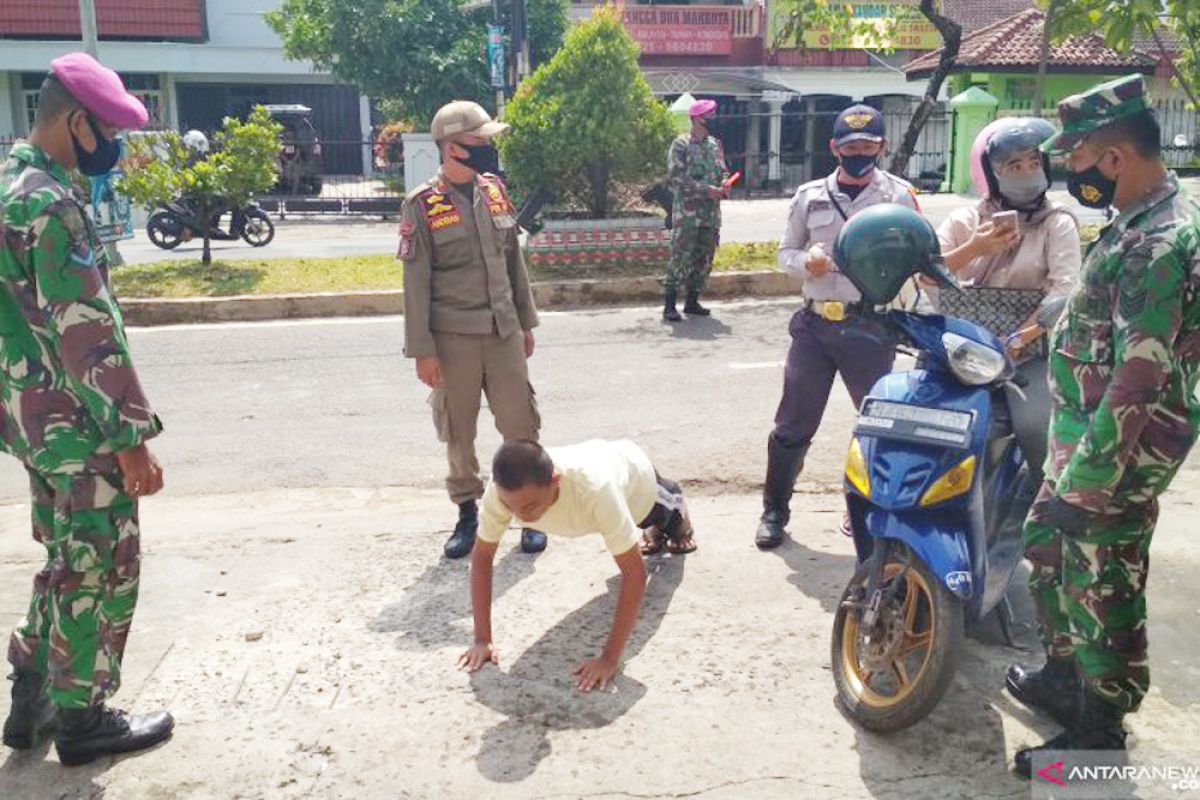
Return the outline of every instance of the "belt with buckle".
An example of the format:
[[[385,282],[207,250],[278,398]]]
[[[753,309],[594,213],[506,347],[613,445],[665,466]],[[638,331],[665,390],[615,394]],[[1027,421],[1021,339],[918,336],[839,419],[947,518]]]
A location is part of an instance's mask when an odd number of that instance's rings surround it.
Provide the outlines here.
[[[857,310],[861,306],[861,302],[855,302],[806,300],[804,305],[806,309],[814,313],[829,322],[841,322],[847,319],[849,312]]]

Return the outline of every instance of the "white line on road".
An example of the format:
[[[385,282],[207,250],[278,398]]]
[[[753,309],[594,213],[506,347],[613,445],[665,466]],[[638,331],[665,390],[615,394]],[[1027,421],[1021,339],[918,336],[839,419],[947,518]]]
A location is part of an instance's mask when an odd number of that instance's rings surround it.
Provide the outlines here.
[[[784,367],[785,362],[781,360],[777,361],[761,362],[732,362],[727,365],[730,369],[737,370],[743,370],[764,369]]]

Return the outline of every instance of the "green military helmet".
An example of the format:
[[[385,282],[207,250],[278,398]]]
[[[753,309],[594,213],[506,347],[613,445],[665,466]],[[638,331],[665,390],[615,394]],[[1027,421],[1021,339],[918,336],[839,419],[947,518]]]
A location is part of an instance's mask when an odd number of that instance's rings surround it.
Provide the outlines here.
[[[891,302],[914,274],[921,273],[947,286],[957,286],[943,264],[938,240],[933,227],[921,214],[907,207],[895,204],[879,204],[865,209],[852,216],[841,230],[834,244],[833,259],[841,273],[851,281],[870,305],[881,305]]]

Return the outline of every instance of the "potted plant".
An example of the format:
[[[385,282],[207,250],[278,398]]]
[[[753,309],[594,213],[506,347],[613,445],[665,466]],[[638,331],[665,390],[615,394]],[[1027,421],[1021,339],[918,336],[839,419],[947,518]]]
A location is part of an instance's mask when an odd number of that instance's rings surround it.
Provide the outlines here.
[[[665,177],[667,152],[677,129],[667,107],[655,98],[638,67],[638,46],[622,25],[620,7],[609,5],[594,9],[591,17],[569,32],[560,50],[524,83],[506,109],[504,118],[512,127],[511,133],[498,141],[510,185],[518,196],[528,196],[540,188],[548,188],[557,196],[553,210],[546,212],[546,227],[529,241],[530,263],[592,265],[632,260],[667,262],[670,233],[664,230],[662,217],[652,212],[630,208],[644,189]]]

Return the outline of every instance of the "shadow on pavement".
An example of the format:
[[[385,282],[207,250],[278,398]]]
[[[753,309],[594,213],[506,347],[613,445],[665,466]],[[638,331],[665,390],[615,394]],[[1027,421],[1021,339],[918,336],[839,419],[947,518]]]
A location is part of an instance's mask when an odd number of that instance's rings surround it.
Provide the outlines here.
[[[401,600],[384,608],[376,619],[369,624],[369,630],[378,633],[400,633],[395,645],[400,651],[433,650],[446,645],[470,640],[471,607],[466,568],[469,557],[459,562],[441,558],[404,590]],[[534,572],[536,558],[513,548],[496,563],[493,578],[493,602]],[[465,630],[458,623],[466,624]]]
[[[812,549],[795,540],[789,535],[779,547],[769,551],[781,558],[792,572],[786,579],[808,596],[820,602],[824,610],[831,614],[835,612],[843,590],[853,573],[856,559],[850,555],[840,555]],[[822,530],[813,535],[827,536],[841,535]]]
[[[673,338],[701,341],[710,341],[733,334],[733,328],[716,317],[689,317],[685,316],[684,322],[675,323],[662,323],[668,326]]]
[[[64,768],[55,760],[49,758],[53,742],[48,740],[29,751],[4,750],[8,755],[0,765],[0,787],[4,787],[1,796],[8,798],[55,798],[59,800],[102,800],[106,795],[106,789],[96,783],[96,779],[108,770],[115,762],[113,758],[103,758],[83,767]]]
[[[520,782],[533,774],[541,760],[551,753],[548,731],[604,728],[625,714],[646,694],[646,686],[620,672],[614,682],[616,691],[583,693],[574,688],[571,673],[578,663],[599,653],[610,628],[621,578],[615,575],[607,584],[608,591],[562,619],[519,657],[508,672],[488,667],[471,676],[471,687],[480,703],[508,717],[484,734],[477,758],[478,771],[489,780],[506,783]],[[646,560],[650,575],[639,618],[623,656],[626,661],[634,657],[656,633],[683,578],[686,557],[656,556]]]

